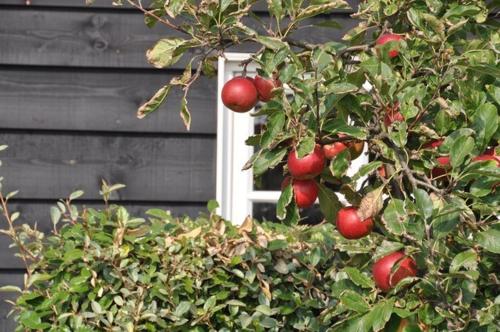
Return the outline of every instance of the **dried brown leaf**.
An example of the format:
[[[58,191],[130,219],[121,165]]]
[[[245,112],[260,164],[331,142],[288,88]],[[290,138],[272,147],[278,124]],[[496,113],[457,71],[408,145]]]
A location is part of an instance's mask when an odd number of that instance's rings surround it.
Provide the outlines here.
[[[252,216],[247,216],[242,224],[239,226],[238,231],[241,233],[248,233],[252,231],[253,229],[253,219],[250,217]]]
[[[370,218],[377,215],[381,210],[383,206],[382,195],[383,190],[383,186],[382,186],[370,192],[362,199],[357,213],[360,219],[363,220]]]

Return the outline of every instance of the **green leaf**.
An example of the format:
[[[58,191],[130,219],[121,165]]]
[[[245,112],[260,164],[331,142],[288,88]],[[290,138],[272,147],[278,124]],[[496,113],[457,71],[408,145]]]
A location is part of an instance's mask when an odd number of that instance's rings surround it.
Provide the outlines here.
[[[462,267],[464,267],[469,270],[476,270],[477,266],[478,256],[476,252],[474,250],[470,249],[471,250],[464,251],[456,255],[453,259],[450,265],[449,269],[450,273],[457,272]]]
[[[44,323],[41,322],[41,318],[40,317],[36,312],[32,311],[24,311],[20,314],[19,319],[19,321],[26,327],[35,330],[41,330],[45,328],[50,327],[50,324]]]
[[[283,190],[278,201],[276,209],[277,218],[280,220],[284,220],[286,218],[287,210],[287,206],[292,202],[293,196],[293,192],[292,179],[290,182]]]
[[[486,147],[489,143],[498,128],[498,112],[496,108],[493,104],[489,103],[485,103],[480,106],[474,115],[472,127],[475,131],[477,136],[477,140],[482,143],[482,147]]]
[[[383,213],[382,220],[388,231],[391,233],[399,236],[404,234],[406,229],[406,225],[408,221],[408,214],[405,208],[404,201],[393,198],[389,203]]]
[[[188,47],[189,43],[188,41],[183,39],[177,38],[164,38],[166,39],[161,39],[151,48],[147,50],[146,55],[147,59],[151,64],[157,68],[165,68],[170,66],[177,62],[183,54]]]
[[[350,150],[346,149],[340,153],[330,162],[329,169],[332,175],[339,178],[343,176],[348,169],[350,164],[350,156],[349,151]]]
[[[474,148],[474,139],[471,137],[461,137],[454,141],[451,151],[451,165],[455,168],[463,164],[466,157],[469,156]]]
[[[421,189],[415,189],[414,194],[416,201],[416,206],[420,214],[424,219],[428,219],[432,216],[433,208],[433,203],[430,197],[427,193],[427,192]]]
[[[65,263],[70,263],[74,261],[82,258],[84,254],[83,250],[79,249],[73,249],[66,251],[64,254],[64,258],[63,258]]]
[[[355,85],[350,83],[344,82],[342,83],[335,83],[328,85],[326,93],[329,94],[334,94],[338,95],[345,94],[353,92],[356,92],[359,88]]]
[[[284,148],[264,151],[262,154],[257,157],[253,164],[253,171],[255,176],[261,175],[265,172],[270,168],[273,168],[281,162],[287,153],[287,149],[285,146]]]
[[[342,0],[331,0],[326,3],[312,5],[305,8],[300,11],[296,18],[297,22],[298,21],[315,16],[327,13],[332,10],[337,9],[349,9],[350,7],[346,1]]]
[[[476,240],[478,244],[486,250],[496,254],[500,254],[500,231],[495,229],[489,229],[489,230],[481,232],[476,235]]]
[[[15,286],[13,286],[7,285],[9,286],[4,286],[0,287],[0,292],[9,292],[22,293],[22,291],[19,287]]]
[[[171,88],[171,86],[169,85],[165,85],[157,91],[153,97],[148,101],[146,103],[139,107],[137,115],[138,118],[141,119],[145,117],[151,113],[157,110],[165,101]]]
[[[341,29],[342,27],[342,25],[336,21],[332,20],[328,20],[324,21],[313,23],[313,25],[321,27],[332,28],[337,29]]]
[[[76,191],[70,194],[69,199],[71,201],[79,198],[83,196],[84,195],[84,191],[80,190]]]
[[[356,291],[349,290],[345,290],[347,291],[343,292],[340,298],[340,302],[344,305],[349,309],[355,311],[359,313],[364,313],[368,311],[369,307],[367,303],[362,296],[355,292]]]
[[[288,48],[288,44],[287,44],[280,39],[275,37],[260,36],[260,35],[256,37],[256,41],[264,46],[269,49],[276,51],[280,50],[282,48]]]
[[[278,239],[277,240],[273,240],[269,242],[268,247],[269,250],[272,251],[278,250],[285,249],[288,247],[288,242],[284,240]]]
[[[102,307],[101,306],[98,302],[94,301],[91,301],[91,303],[92,311],[97,314],[99,314],[103,313]]]
[[[210,213],[214,213],[217,208],[219,207],[219,203],[215,200],[209,200],[207,204],[207,208],[209,212]]]
[[[164,7],[167,14],[168,15],[172,18],[174,18],[181,13],[184,7],[187,2],[187,0],[171,0],[166,3]]]
[[[328,222],[335,222],[338,211],[343,207],[339,200],[336,194],[328,188],[322,184],[318,184],[319,189],[318,196],[321,210],[325,217]]]
[[[188,301],[181,301],[176,307],[174,312],[173,313],[174,315],[178,317],[182,317],[190,310],[192,303]]]
[[[50,209],[50,214],[52,223],[55,227],[57,225],[61,218],[62,214],[58,207],[54,206],[53,205]]]
[[[376,251],[372,259],[375,261],[387,255],[397,251],[403,248],[404,248],[404,244],[403,244],[399,242],[395,242],[384,240],[383,240],[381,244],[376,248]]]
[[[380,161],[375,161],[365,164],[359,168],[358,172],[352,176],[352,182],[356,182],[357,181],[361,178],[369,174],[370,174],[382,166],[384,164]]]
[[[298,158],[302,158],[312,153],[316,145],[315,138],[314,136],[306,136],[306,137],[302,139],[299,143],[296,153]]]
[[[442,18],[464,17],[468,17],[473,16],[479,13],[482,10],[478,7],[473,5],[464,5],[452,4],[449,9]]]
[[[280,18],[281,18],[283,13],[283,9],[282,5],[281,0],[267,0],[269,13],[274,16]]]
[[[324,124],[322,129],[332,135],[340,133],[346,134],[346,135],[363,140],[367,137],[366,129],[348,125],[344,120],[340,119],[336,119],[328,121]]]
[[[346,272],[349,277],[349,279],[357,285],[364,288],[374,288],[374,283],[372,279],[366,275],[361,272],[357,269],[353,267],[347,267],[342,271]]]
[[[203,310],[206,312],[207,312],[214,307],[215,307],[217,301],[217,297],[214,295],[212,296],[210,296],[205,302],[203,306]]]
[[[181,102],[181,107],[180,116],[182,119],[185,126],[188,131],[190,130],[191,120],[191,115],[189,111],[187,106],[187,102],[186,97],[183,97],[182,101]]]
[[[261,148],[267,148],[273,141],[279,133],[283,131],[283,128],[285,124],[286,117],[284,112],[277,112],[270,115],[266,124],[266,130],[263,134],[261,140]]]
[[[272,316],[274,314],[270,307],[267,305],[261,305],[263,304],[259,305],[255,308],[256,313],[257,312],[259,312],[267,316]]]
[[[496,66],[491,65],[487,64],[477,64],[475,65],[470,65],[466,67],[469,70],[471,70],[481,74],[488,75],[496,78],[500,77],[500,69]]]

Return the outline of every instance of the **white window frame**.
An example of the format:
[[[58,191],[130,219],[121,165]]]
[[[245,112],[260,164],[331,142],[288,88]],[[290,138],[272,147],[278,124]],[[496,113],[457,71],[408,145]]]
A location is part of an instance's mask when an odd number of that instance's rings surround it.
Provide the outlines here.
[[[243,171],[242,167],[250,158],[253,154],[253,147],[245,144],[246,139],[254,133],[254,118],[248,113],[240,113],[232,112],[224,106],[220,97],[222,88],[227,81],[234,77],[236,72],[242,72],[241,62],[251,57],[252,53],[225,53],[223,57],[219,57],[218,63],[217,116],[217,145],[216,198],[220,205],[217,212],[224,218],[238,225],[242,223],[247,216],[252,215],[254,203],[276,203],[280,197],[281,191],[266,191],[253,189],[253,169]],[[362,165],[368,163],[368,156],[364,153],[359,158],[353,160],[346,174],[351,175],[355,174]],[[254,76],[256,72],[256,67],[254,63],[250,63],[247,67],[248,76]],[[343,204],[347,203],[343,195],[336,193]],[[359,180],[358,185],[362,183],[364,178]]]

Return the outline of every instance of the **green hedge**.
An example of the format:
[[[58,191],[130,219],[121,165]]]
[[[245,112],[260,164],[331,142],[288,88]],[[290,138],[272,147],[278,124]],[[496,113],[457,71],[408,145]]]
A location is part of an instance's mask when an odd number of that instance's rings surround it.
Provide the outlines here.
[[[29,283],[30,289],[23,291],[17,302],[19,330],[82,331],[106,330],[111,331],[201,331],[290,330],[321,331],[332,325],[330,312],[338,310],[338,297],[345,287],[358,287],[335,269],[334,234],[332,224],[313,227],[290,227],[269,223],[257,224],[249,219],[239,228],[215,215],[201,216],[195,220],[187,218],[174,219],[168,212],[160,210],[148,210],[149,220],[132,218],[123,207],[113,206],[106,211],[85,210],[75,222],[65,223],[58,232],[40,241],[36,240],[27,245],[33,249],[37,246],[39,262],[34,265]],[[361,287],[372,286],[369,277],[351,269]]]

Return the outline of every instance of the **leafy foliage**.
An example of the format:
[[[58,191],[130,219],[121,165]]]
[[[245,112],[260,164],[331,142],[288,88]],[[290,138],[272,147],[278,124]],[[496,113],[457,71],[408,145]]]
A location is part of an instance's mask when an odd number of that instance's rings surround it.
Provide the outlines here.
[[[48,325],[81,324],[83,330],[111,325],[148,330],[251,330],[368,331],[394,327],[402,318],[407,330],[450,331],[497,331],[500,312],[499,261],[500,225],[498,221],[499,145],[500,71],[498,67],[500,39],[497,17],[489,12],[499,3],[476,0],[363,0],[354,16],[360,24],[346,33],[342,42],[313,43],[295,38],[294,34],[317,17],[348,7],[346,1],[267,1],[270,19],[267,23],[252,13],[256,0],[153,1],[146,9],[138,0],[126,1],[144,12],[146,25],[162,24],[176,32],[176,38],[162,39],[147,52],[148,60],[156,67],[170,66],[192,51],[196,54],[183,73],[164,86],[139,110],[140,118],[155,111],[167,98],[171,88],[184,89],[181,116],[187,127],[191,121],[187,104],[189,88],[202,74],[213,76],[217,59],[227,48],[253,42],[261,47],[253,57],[261,76],[278,78],[292,94],[287,96],[283,88],[274,89],[272,100],[264,104],[257,114],[268,117],[263,130],[246,142],[259,148],[246,165],[258,177],[283,162],[292,148],[304,155],[316,145],[355,139],[365,142],[371,161],[350,177],[347,172],[351,154],[346,150],[334,158],[319,177],[319,199],[327,224],[308,228],[295,226],[301,218],[288,186],[284,190],[276,212],[285,225],[245,225],[239,230],[213,216],[196,220],[176,220],[156,210],[151,220],[131,219],[123,208],[114,207],[104,212],[90,210],[80,214],[69,208],[51,211],[54,221],[69,213],[72,223],[63,226],[59,232],[40,243],[36,231],[16,238],[13,226],[8,230],[26,259],[40,257],[42,262],[30,266],[35,278],[19,299],[21,328],[48,329]],[[402,281],[386,295],[374,289],[370,269],[374,261],[400,249],[415,259],[420,274]],[[361,240],[349,241],[338,235],[333,224],[341,206],[338,195],[343,194],[350,204],[361,207],[361,216],[375,218],[376,231]],[[388,32],[404,38],[381,45],[375,41]],[[64,292],[46,301],[45,291]],[[339,28],[335,22],[317,22],[323,27]],[[26,247],[19,241],[37,238]],[[11,223],[20,216],[6,214]]]

